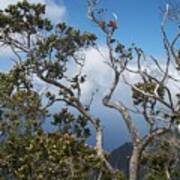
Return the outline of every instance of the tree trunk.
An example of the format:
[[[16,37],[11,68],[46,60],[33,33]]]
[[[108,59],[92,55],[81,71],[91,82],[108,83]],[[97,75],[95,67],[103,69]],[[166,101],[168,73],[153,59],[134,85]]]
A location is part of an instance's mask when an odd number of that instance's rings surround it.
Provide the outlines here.
[[[139,170],[140,161],[139,163],[140,160],[140,147],[139,149],[136,145],[133,149],[132,155],[130,159],[129,170],[129,180],[138,180]]]
[[[98,155],[101,157],[103,156],[103,132],[101,126],[97,126],[99,127],[96,127],[96,147]]]
[[[165,170],[166,180],[172,180],[170,174],[169,169],[168,171],[168,167],[167,166]]]

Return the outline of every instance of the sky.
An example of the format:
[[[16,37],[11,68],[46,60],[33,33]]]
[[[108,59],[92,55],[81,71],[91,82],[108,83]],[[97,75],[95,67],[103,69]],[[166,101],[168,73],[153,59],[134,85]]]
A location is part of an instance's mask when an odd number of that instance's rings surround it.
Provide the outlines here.
[[[133,42],[144,49],[147,53],[151,54],[155,54],[158,56],[162,56],[162,42],[160,32],[160,25],[162,18],[160,14],[160,8],[165,4],[165,0],[100,0],[99,7],[107,9],[107,18],[113,18],[112,13],[116,13],[118,17],[118,24],[119,28],[116,33],[115,36],[124,43],[128,45]],[[32,2],[41,2],[46,4],[48,9],[47,13],[49,17],[55,21],[65,21],[74,26],[83,30],[93,32],[97,34],[99,39],[103,42],[103,35],[101,31],[91,22],[87,18],[87,0],[29,0]],[[4,8],[7,4],[16,2],[19,0],[0,0],[0,8]],[[172,28],[168,31],[172,34]]]
[[[160,7],[161,7],[165,4],[165,0],[100,0],[99,8],[100,7],[107,9],[107,18],[113,18],[112,13],[116,13],[118,17],[118,24],[119,28],[115,35],[119,40],[128,45],[133,42],[144,49],[148,54],[152,53],[158,55],[156,56],[161,56],[163,52],[162,52],[161,48],[162,46],[162,42],[160,32],[160,24],[162,19],[160,11]],[[103,35],[93,23],[87,20],[87,5],[86,0],[68,0],[63,2],[67,8],[68,16],[68,22],[81,29],[87,30],[96,33],[103,42]]]
[[[118,29],[115,34],[115,37],[124,44],[129,45],[133,43],[145,50],[145,54],[152,54],[163,59],[164,53],[162,46],[162,40],[160,32],[160,26],[162,18],[160,14],[160,6],[163,6],[165,0],[100,0],[99,8],[100,7],[107,9],[107,13],[106,18],[111,19],[113,18],[113,13],[117,14],[118,18]],[[103,121],[103,125],[105,133],[105,148],[110,151],[129,140],[128,134],[125,125],[118,114],[103,107],[100,100],[104,92],[108,87],[111,80],[111,73],[107,66],[104,63],[104,59],[98,52],[93,49],[90,49],[85,52],[87,60],[84,70],[88,75],[88,82],[83,87],[84,101],[87,101],[88,94],[90,94],[95,87],[101,88],[101,90],[96,101],[93,106],[92,112],[93,114],[101,117]],[[87,17],[87,1],[85,0],[29,0],[32,2],[38,2],[45,3],[47,7],[47,16],[55,23],[64,21],[82,31],[89,31],[95,33],[98,38],[98,42],[103,53],[106,54],[107,50],[104,44],[105,40],[104,34],[98,29],[97,25],[93,24]],[[1,49],[0,54],[0,71],[6,71],[11,67],[12,63],[10,59],[11,53],[10,49]],[[0,8],[5,8],[8,4],[17,2],[19,0],[0,0]],[[126,90],[124,86],[118,89],[122,97],[128,97],[130,92]],[[143,134],[146,128],[143,123],[139,119],[139,117],[134,117]],[[174,27],[167,29],[170,36],[174,33]],[[89,140],[89,143],[93,144],[94,140],[94,137]],[[124,99],[125,102],[129,103],[129,99]],[[132,81],[137,77],[130,77]],[[115,96],[119,97],[118,94]]]

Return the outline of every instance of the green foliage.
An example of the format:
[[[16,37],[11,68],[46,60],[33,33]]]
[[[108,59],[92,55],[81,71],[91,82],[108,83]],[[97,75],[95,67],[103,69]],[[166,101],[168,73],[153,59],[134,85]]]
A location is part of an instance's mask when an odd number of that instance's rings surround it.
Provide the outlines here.
[[[88,179],[90,175],[93,175],[93,172],[98,172],[103,166],[100,159],[98,158],[94,149],[90,148],[82,143],[77,141],[71,136],[67,134],[53,133],[46,134],[42,133],[37,133],[33,135],[26,134],[17,136],[18,135],[12,135],[1,145],[0,154],[0,174],[1,178],[22,179],[62,179],[66,180],[75,179]],[[105,175],[107,173],[104,171]]]
[[[171,137],[172,135],[173,134],[169,134],[165,135],[165,138],[163,137],[160,138],[155,140],[149,147],[144,156],[142,160],[142,164],[144,168],[146,174],[144,178],[148,180],[152,180],[161,179],[166,180],[166,171],[168,170],[172,178],[177,178],[180,176],[179,171],[179,164],[178,160],[180,156],[180,150],[177,143],[175,142],[179,140],[174,141]]]
[[[9,72],[5,73],[0,72],[0,83],[1,81],[0,88],[0,104],[3,104],[3,102],[7,102],[6,101],[12,94],[18,90],[24,90],[24,89],[28,90],[32,88],[32,84],[27,77],[28,76],[27,71],[25,68],[26,67],[21,67],[18,65],[17,65],[13,67]]]
[[[78,60],[77,60],[76,56],[81,50],[95,45],[96,36],[90,33],[84,32],[86,33],[80,33],[80,31],[76,30],[72,27],[68,27],[65,23],[61,23],[56,26],[55,32],[50,34],[49,36],[44,39],[37,42],[37,45],[33,51],[33,52],[34,53],[29,55],[29,60],[28,62],[31,67],[36,67],[36,71],[40,72],[40,68],[42,72],[46,72],[46,78],[51,79],[57,79],[61,80],[64,76],[65,72],[68,70],[67,67],[67,63],[73,58],[75,62],[80,65],[83,63],[83,57]]]
[[[88,125],[87,117],[86,119],[83,115],[78,115],[76,118],[72,113],[68,112],[68,110],[69,109],[65,108],[58,113],[54,115],[54,119],[52,123],[54,125],[59,127],[60,132],[69,134],[74,136],[78,139],[84,140],[90,136],[90,130],[87,125]]]
[[[41,99],[38,93],[33,90],[31,82],[26,78],[26,75],[22,68],[20,72],[19,68],[15,67],[8,73],[1,73],[0,76],[1,83],[0,86],[0,98],[1,114],[0,129],[2,133],[7,135],[11,132],[18,132],[20,133],[26,131],[32,132],[36,129],[40,127],[41,121],[40,123],[41,118],[47,114],[47,110],[43,109],[41,102]]]
[[[118,56],[119,59],[126,58],[129,60],[132,60],[133,58],[132,50],[134,49],[130,48],[126,49],[126,47],[122,44],[118,42],[116,47],[115,48],[115,52],[119,54],[119,58]]]
[[[4,111],[2,114],[2,119],[0,123],[1,127],[1,131],[2,131],[7,134],[8,134],[13,131],[22,132],[27,131],[32,132],[36,129],[40,128],[41,121],[42,117],[46,115],[48,113],[42,108],[41,101],[38,94],[36,92],[32,91],[16,91],[18,92],[12,94],[4,103],[3,105],[4,109]]]
[[[1,31],[2,29],[5,34],[14,33],[26,33],[29,35],[31,35],[37,33],[38,30],[42,30],[45,29],[46,31],[50,31],[52,28],[51,22],[46,18],[42,18],[42,14],[43,16],[45,13],[45,5],[39,4],[41,3],[35,4],[31,4],[26,0],[21,1],[23,2],[19,2],[15,5],[11,5],[3,11],[0,12],[0,18],[1,26],[0,24]]]

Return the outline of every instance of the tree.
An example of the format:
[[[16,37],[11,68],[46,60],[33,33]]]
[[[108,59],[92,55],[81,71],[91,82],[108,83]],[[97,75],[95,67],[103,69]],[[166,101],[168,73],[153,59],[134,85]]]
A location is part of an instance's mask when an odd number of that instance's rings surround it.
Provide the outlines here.
[[[146,150],[146,156],[145,154],[142,160],[142,163],[144,167],[142,173],[145,174],[144,179],[150,180],[157,179],[178,179],[180,175],[179,174],[179,163],[180,163],[179,159],[180,155],[179,146],[179,140],[176,136],[175,134],[170,132],[163,136],[158,137],[152,142],[150,147]]]
[[[1,82],[0,86],[1,130],[1,136],[0,167],[1,177],[7,179],[59,179],[63,178],[70,179],[86,179],[90,177],[111,179],[111,176],[122,179],[121,173],[115,173],[106,159],[106,155],[102,148],[102,132],[100,120],[89,113],[89,106],[82,104],[81,99],[81,84],[86,80],[86,76],[80,72],[85,62],[82,50],[95,45],[96,37],[94,34],[87,32],[82,33],[78,30],[63,23],[52,24],[50,20],[44,17],[45,11],[45,5],[41,4],[31,4],[26,0],[10,6],[0,12],[0,40],[1,46],[10,47],[15,56],[13,60],[15,64],[11,70],[5,73],[1,72],[0,77]],[[61,102],[63,107],[54,115],[52,123],[59,129],[54,132],[48,134],[43,128],[43,123],[48,115],[50,115],[49,108],[57,102]],[[90,133],[89,129],[87,126],[88,122],[92,124],[96,130],[96,145],[95,149],[86,145],[85,142]],[[41,93],[35,88],[34,77],[51,86],[51,90]],[[70,76],[67,74],[71,67],[68,66],[69,61],[79,68],[79,72]],[[75,108],[77,112],[77,117],[69,111],[70,107]]]
[[[167,4],[169,7],[167,18],[172,21],[178,24],[180,23],[180,2],[177,0],[173,0],[175,1],[168,0],[167,3]],[[164,7],[163,7],[161,7],[161,11],[163,15],[166,10]]]
[[[162,67],[161,61],[154,57],[147,57],[141,48],[139,48],[134,45],[128,49],[120,42],[113,37],[116,28],[112,27],[109,21],[104,20],[101,27],[102,21],[99,16],[103,11],[97,8],[98,0],[88,0],[88,14],[90,19],[104,32],[109,55],[109,61],[107,62],[114,75],[113,80],[108,92],[103,98],[103,102],[106,107],[113,109],[120,113],[127,127],[133,146],[133,150],[129,166],[129,180],[138,180],[140,161],[144,152],[147,147],[155,138],[168,132],[179,120],[179,92],[174,95],[174,92],[168,84],[171,81],[179,87],[179,78],[170,72],[172,67],[179,77],[179,51],[177,44],[180,36],[179,30],[172,41],[170,41],[165,29],[167,20],[169,16],[169,4],[166,8],[161,26],[161,29],[163,40],[164,49],[166,53],[166,58]],[[131,88],[132,92],[133,107],[129,107],[123,104],[123,100],[114,100],[113,96],[121,79],[122,81]],[[133,113],[139,114],[149,126],[149,129],[144,137],[141,137],[133,118]],[[136,74],[140,81],[133,83],[128,81],[126,74],[127,72],[129,76]],[[153,66],[157,73],[153,73],[151,69],[146,66],[146,62],[154,63]],[[132,58],[136,65],[136,70],[131,68],[132,62]],[[176,13],[174,10],[174,15],[170,16],[175,18]]]
[[[15,65],[9,72],[0,74],[0,91],[1,121],[2,149],[0,152],[0,169],[3,176],[23,179],[52,178],[63,178],[70,172],[67,179],[78,178],[87,178],[91,173],[97,179],[122,179],[121,173],[113,169],[108,160],[102,144],[103,134],[101,120],[97,117],[93,116],[90,111],[91,101],[88,105],[83,103],[81,99],[81,86],[86,80],[86,75],[81,72],[85,62],[83,51],[84,49],[97,46],[96,37],[94,34],[87,32],[82,33],[78,30],[63,23],[52,24],[50,20],[42,16],[45,14],[45,5],[39,4],[30,4],[27,0],[23,0],[15,5],[11,5],[3,11],[0,12],[0,41],[1,45],[11,48],[15,56],[14,60]],[[113,73],[113,80],[109,87],[109,90],[102,100],[104,106],[116,110],[120,114],[126,125],[133,145],[133,150],[129,166],[129,180],[138,180],[140,165],[147,148],[156,138],[170,131],[178,122],[180,118],[180,96],[178,91],[175,95],[169,83],[179,86],[180,81],[179,76],[179,50],[177,44],[180,34],[178,32],[174,39],[170,41],[165,29],[167,18],[169,14],[169,6],[167,6],[161,26],[164,48],[167,56],[163,63],[153,56],[147,57],[141,48],[139,48],[133,44],[132,47],[126,48],[121,42],[114,38],[114,33],[118,28],[118,22],[116,20],[101,20],[98,15],[104,11],[96,9],[97,4],[97,0],[88,0],[88,14],[91,20],[104,32],[109,58],[107,64],[111,69]],[[49,108],[57,103],[61,103],[62,107],[57,113],[53,115],[53,124],[59,129],[55,132],[49,133],[45,132],[42,126],[44,120],[49,114]],[[113,96],[118,87],[120,80],[132,91],[130,95],[133,103],[132,107],[124,104],[122,100],[115,100]],[[146,135],[142,137],[135,123],[133,115],[134,113],[138,114],[149,127]],[[90,122],[96,131],[96,143],[95,150],[85,145],[86,138],[91,134],[88,128]],[[33,77],[38,79],[50,86],[49,90],[42,94],[36,90]],[[133,75],[137,75],[138,82],[129,82],[126,73]],[[154,63],[155,73],[147,66],[149,62]],[[80,71],[69,75],[75,66]],[[77,116],[71,113],[72,108],[76,110]],[[36,156],[36,161],[31,161],[32,154]],[[21,160],[16,154],[19,150],[21,153]],[[171,73],[172,67],[177,76]],[[76,157],[72,156],[74,152],[78,153]],[[135,65],[136,69],[131,68],[131,64]],[[44,165],[49,164],[50,170]],[[72,162],[71,166],[68,162],[68,159]],[[44,163],[38,166],[39,161]],[[80,162],[84,166],[78,166]],[[32,166],[38,167],[33,170]],[[42,147],[37,144],[41,142]],[[61,162],[56,162],[58,158]],[[90,99],[93,99],[94,93]]]
[[[98,172],[101,167],[101,161],[96,155],[96,151],[87,147],[81,142],[78,143],[76,139],[71,136],[67,134],[56,133],[51,133],[47,134],[38,132],[38,134],[28,135],[30,134],[17,135],[19,136],[12,135],[7,139],[1,147],[0,154],[0,177],[3,179],[39,179],[37,180],[46,179],[87,179],[93,176],[92,172]],[[103,174],[106,174],[105,170]]]

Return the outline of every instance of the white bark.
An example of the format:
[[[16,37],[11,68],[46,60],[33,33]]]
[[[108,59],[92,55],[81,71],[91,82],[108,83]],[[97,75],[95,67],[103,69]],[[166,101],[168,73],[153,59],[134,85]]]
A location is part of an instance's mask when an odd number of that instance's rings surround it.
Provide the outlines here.
[[[133,150],[133,151],[132,155],[130,159],[129,170],[129,180],[138,180],[139,170],[140,161],[139,163],[140,159],[140,149],[138,147],[134,147]]]

